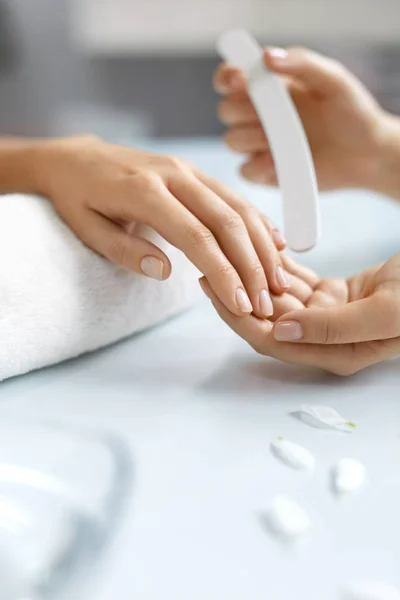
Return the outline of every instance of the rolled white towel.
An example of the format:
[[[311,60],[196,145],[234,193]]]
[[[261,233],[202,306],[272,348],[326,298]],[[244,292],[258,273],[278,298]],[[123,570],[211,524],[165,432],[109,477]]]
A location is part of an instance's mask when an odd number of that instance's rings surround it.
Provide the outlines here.
[[[0,196],[0,380],[62,361],[102,347],[156,324],[190,306],[196,299],[198,292],[197,272],[182,253],[148,230],[144,230],[140,233],[155,242],[167,253],[172,263],[172,275],[167,281],[161,282],[128,272],[110,263],[85,247],[61,220],[46,200],[32,196]]]

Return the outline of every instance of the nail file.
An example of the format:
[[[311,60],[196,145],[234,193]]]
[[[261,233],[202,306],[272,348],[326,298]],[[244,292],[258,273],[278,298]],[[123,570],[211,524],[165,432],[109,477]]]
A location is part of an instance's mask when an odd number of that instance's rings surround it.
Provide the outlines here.
[[[319,213],[318,190],[314,166],[307,138],[300,118],[290,95],[281,79],[270,71],[264,64],[263,51],[252,36],[243,30],[233,30],[222,35],[218,41],[217,48],[221,57],[233,66],[244,71],[248,82],[248,92],[262,124],[269,142],[276,169],[279,186],[282,192],[285,236],[291,249],[298,252],[302,252],[312,249],[318,241],[320,220]]]

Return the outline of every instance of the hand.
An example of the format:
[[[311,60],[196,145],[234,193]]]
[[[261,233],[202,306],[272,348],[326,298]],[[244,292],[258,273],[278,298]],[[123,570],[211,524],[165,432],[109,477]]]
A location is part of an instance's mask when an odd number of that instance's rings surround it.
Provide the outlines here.
[[[265,63],[270,69],[284,78],[304,125],[312,152],[320,189],[333,189],[343,187],[362,187],[376,189],[380,174],[381,147],[392,124],[386,126],[387,119],[381,109],[367,90],[345,67],[335,61],[303,48],[292,48],[287,51],[280,49],[269,49],[265,51]],[[214,76],[214,88],[226,97],[220,102],[218,110],[220,118],[228,127],[225,139],[228,147],[247,156],[241,169],[242,175],[249,180],[260,184],[277,185],[277,179],[269,146],[260,122],[246,91],[246,83],[243,73],[225,63],[220,65]]]
[[[210,298],[222,319],[237,333],[246,340],[260,353],[286,362],[319,367],[339,375],[349,375],[371,365],[400,354],[400,253],[381,266],[373,267],[349,279],[331,279],[319,280],[308,273],[304,274],[303,269],[283,259],[292,281],[289,292],[274,301],[276,323],[250,316],[240,319],[228,313],[213,293],[206,279],[201,280],[202,288]]]
[[[169,259],[158,247],[146,240],[131,234],[135,224],[143,224],[152,228],[171,244],[183,251],[192,262],[207,278],[215,294],[228,309],[237,315],[254,313],[260,316],[269,316],[273,311],[268,289],[279,295],[288,287],[278,249],[284,248],[284,240],[266,217],[228,188],[200,171],[186,161],[109,144],[90,137],[45,141],[40,154],[42,168],[38,174],[40,192],[49,197],[63,219],[86,245],[117,264],[142,274],[161,280],[167,278],[172,270]]]

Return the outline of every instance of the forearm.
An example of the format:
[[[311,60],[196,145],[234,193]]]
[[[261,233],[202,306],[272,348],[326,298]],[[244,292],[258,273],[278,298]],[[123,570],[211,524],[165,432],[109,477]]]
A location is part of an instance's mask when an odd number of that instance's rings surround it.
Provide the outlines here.
[[[377,149],[377,165],[378,165],[373,183],[370,187],[375,191],[386,195],[395,199],[400,200],[400,117],[387,114],[383,116],[381,141]]]
[[[39,173],[43,171],[43,161],[42,150],[47,142],[40,140],[31,140],[19,138],[8,137],[6,138],[0,138],[0,194],[13,193],[29,193],[38,194],[42,193]]]

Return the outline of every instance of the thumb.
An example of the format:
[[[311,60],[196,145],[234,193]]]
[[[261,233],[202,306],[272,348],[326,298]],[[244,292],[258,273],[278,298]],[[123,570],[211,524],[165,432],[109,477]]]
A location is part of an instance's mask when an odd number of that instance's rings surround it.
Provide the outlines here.
[[[286,314],[275,323],[273,330],[273,336],[276,341],[318,344],[347,344],[394,338],[400,336],[400,301],[391,295],[376,294],[368,298],[352,302],[339,307],[319,308],[308,308]]]
[[[165,280],[171,275],[171,264],[165,253],[154,244],[144,238],[131,235],[120,226],[100,215],[91,211],[88,218],[83,220],[76,230],[76,234],[88,247],[117,265],[156,280]]]
[[[305,48],[298,47],[294,47],[286,50],[279,48],[269,48],[265,50],[264,57],[266,66],[273,71],[279,74],[293,76],[314,90],[323,94],[331,94],[342,89],[346,71],[340,64],[333,60]]]

